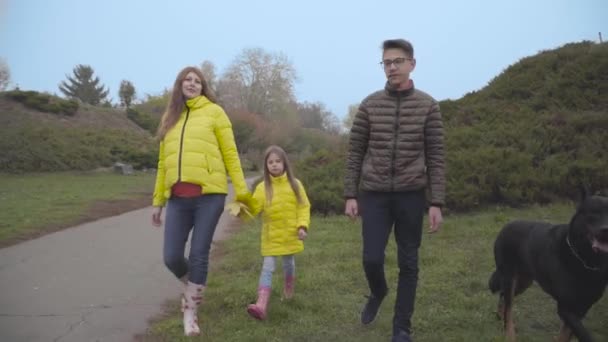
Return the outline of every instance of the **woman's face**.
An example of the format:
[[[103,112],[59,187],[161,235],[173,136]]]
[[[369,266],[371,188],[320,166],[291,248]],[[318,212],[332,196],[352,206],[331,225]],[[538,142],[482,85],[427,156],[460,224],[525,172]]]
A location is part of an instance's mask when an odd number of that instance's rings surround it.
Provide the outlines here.
[[[284,165],[283,161],[277,154],[273,153],[271,153],[268,157],[266,161],[266,166],[268,170],[271,175],[276,177],[281,175],[284,171]]]
[[[182,93],[186,99],[190,99],[195,97],[201,95],[202,87],[202,81],[195,72],[189,72],[186,76],[182,82]]]

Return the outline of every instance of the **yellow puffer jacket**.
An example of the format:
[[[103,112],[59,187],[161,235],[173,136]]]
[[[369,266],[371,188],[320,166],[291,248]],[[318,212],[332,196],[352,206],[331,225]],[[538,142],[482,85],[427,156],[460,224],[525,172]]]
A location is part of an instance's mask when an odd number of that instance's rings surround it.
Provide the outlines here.
[[[255,189],[251,203],[251,212],[255,216],[263,210],[262,217],[263,224],[261,238],[261,252],[262,256],[274,256],[294,254],[302,251],[304,248],[303,242],[298,239],[298,227],[304,227],[308,229],[310,222],[310,204],[304,188],[299,179],[297,182],[302,200],[302,203],[298,203],[297,198],[288,180],[287,176],[284,174],[278,177],[271,177],[273,192],[272,200],[270,205],[266,202],[265,183],[263,182],[259,183]]]
[[[220,193],[228,193],[226,170],[230,176],[238,198],[246,198],[249,194],[241,166],[230,121],[221,107],[211,102],[204,96],[199,96],[186,101],[186,108],[175,125],[169,130],[160,144],[158,167],[153,199],[153,206],[164,206],[171,193],[171,187],[179,181],[201,185],[203,194]]]

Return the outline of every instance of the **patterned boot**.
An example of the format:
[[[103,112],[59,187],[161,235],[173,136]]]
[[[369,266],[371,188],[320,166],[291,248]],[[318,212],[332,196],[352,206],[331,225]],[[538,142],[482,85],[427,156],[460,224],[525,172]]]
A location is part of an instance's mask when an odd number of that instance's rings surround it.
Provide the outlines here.
[[[187,272],[185,275],[177,279],[184,284],[184,291],[186,286],[187,288],[188,283],[189,275]],[[182,314],[184,312],[184,308],[186,305],[185,296],[182,295],[181,298],[181,310]]]
[[[258,290],[258,298],[256,303],[248,305],[247,312],[254,318],[260,320],[265,320],[267,313],[269,298],[270,298],[271,288],[267,287],[260,287]]]
[[[293,276],[287,276],[285,277],[283,293],[283,298],[287,300],[292,299],[294,295],[295,277]]]
[[[202,300],[202,296],[206,286],[188,282],[185,289],[182,297],[182,301],[183,323],[185,336],[196,336],[200,334],[200,330],[198,323],[197,312]]]

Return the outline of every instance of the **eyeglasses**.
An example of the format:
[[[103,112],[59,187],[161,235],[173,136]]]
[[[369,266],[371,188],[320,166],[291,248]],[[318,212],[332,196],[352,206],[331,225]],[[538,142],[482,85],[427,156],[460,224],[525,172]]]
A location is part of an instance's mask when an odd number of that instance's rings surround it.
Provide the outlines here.
[[[404,61],[410,61],[413,59],[411,58],[403,57],[399,57],[392,60],[390,59],[386,59],[378,63],[386,69],[390,69],[391,65],[395,65],[396,68],[398,68],[406,62]]]

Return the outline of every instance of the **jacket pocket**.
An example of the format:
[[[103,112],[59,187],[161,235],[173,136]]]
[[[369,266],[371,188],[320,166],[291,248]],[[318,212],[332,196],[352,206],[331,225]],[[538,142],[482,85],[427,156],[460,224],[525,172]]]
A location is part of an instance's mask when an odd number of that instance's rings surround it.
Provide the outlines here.
[[[208,174],[211,174],[212,172],[212,168],[210,163],[209,160],[208,156],[205,153],[204,158],[204,163],[205,165],[203,166],[204,170],[206,170]]]

